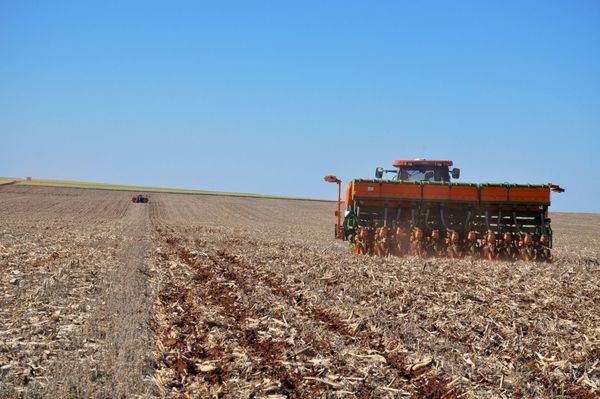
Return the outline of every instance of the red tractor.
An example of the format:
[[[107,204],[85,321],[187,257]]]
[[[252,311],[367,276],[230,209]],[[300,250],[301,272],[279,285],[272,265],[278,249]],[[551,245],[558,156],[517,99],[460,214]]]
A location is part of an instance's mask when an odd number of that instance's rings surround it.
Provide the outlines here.
[[[134,195],[131,200],[134,203],[148,203],[149,201],[148,197],[144,195],[140,194],[136,195]]]

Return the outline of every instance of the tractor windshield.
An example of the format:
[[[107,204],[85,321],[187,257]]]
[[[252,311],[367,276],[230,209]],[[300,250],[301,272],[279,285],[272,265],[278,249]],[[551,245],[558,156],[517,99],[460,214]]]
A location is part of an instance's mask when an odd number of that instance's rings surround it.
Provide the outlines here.
[[[424,166],[417,166],[403,167],[399,168],[398,175],[398,180],[411,181],[448,181],[450,180],[448,171],[448,167],[439,167],[426,165]]]

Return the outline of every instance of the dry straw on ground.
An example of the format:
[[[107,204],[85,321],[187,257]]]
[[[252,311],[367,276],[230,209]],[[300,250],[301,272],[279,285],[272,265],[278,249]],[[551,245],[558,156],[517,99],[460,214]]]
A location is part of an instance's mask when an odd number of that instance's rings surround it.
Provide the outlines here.
[[[557,261],[551,265],[530,263],[474,262],[468,260],[354,257],[344,243],[333,240],[332,203],[160,194],[152,195],[150,204],[130,204],[128,193],[86,190],[8,186],[0,189],[0,286],[0,397],[245,397],[268,398],[303,397],[432,397],[595,397],[600,394],[600,215],[553,215]]]

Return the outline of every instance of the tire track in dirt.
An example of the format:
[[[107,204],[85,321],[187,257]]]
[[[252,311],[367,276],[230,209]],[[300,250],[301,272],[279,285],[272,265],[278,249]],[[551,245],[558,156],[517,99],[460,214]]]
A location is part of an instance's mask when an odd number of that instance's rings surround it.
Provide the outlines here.
[[[149,214],[148,207],[141,204],[131,204],[123,222],[125,226],[123,231],[124,245],[118,254],[119,264],[116,269],[111,270],[107,279],[109,285],[105,296],[107,317],[109,321],[106,333],[106,339],[108,344],[105,367],[110,373],[115,396],[150,395],[154,393],[148,378],[151,371],[147,357],[150,352],[153,332],[151,328],[153,287],[149,283],[148,257],[150,246],[148,238],[149,224]]]
[[[46,393],[51,397],[110,397],[119,398],[156,396],[156,388],[151,382],[152,367],[149,355],[153,351],[152,306],[154,289],[149,278],[151,273],[148,256],[150,246],[147,235],[148,231],[148,207],[131,204],[123,218],[116,223],[115,232],[118,238],[112,261],[100,273],[97,286],[94,310],[83,328],[84,342],[96,342],[96,352],[81,359],[76,352],[66,355],[57,366]]]

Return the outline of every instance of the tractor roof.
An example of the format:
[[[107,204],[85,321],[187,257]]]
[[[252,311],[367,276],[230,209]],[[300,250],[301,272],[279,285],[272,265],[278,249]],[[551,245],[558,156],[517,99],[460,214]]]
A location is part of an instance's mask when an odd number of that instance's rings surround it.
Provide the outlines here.
[[[453,162],[450,160],[433,160],[417,159],[415,160],[396,160],[392,163],[394,167],[410,166],[452,166]]]

